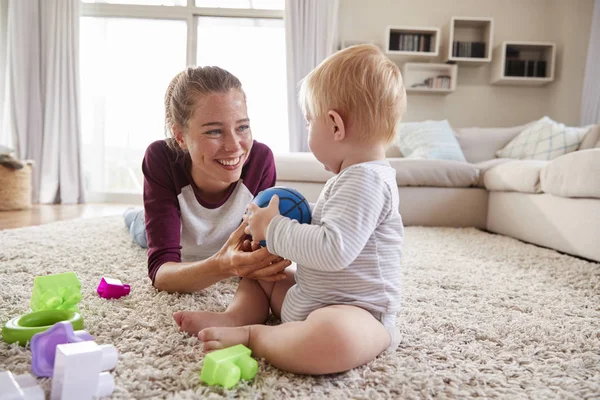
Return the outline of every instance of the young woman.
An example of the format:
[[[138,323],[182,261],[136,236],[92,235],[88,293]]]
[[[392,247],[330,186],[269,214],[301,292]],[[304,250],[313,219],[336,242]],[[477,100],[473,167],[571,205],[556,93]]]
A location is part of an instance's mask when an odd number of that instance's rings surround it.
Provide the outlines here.
[[[258,192],[275,184],[276,176],[272,152],[267,146],[253,140],[247,112],[246,99],[239,80],[229,72],[217,67],[189,68],[175,76],[168,87],[165,97],[165,128],[168,139],[155,141],[147,149],[142,166],[144,177],[144,209],[140,214],[126,217],[126,221],[138,225],[130,230],[139,232],[141,223],[146,231],[136,239],[141,246],[147,238],[148,256],[148,274],[156,288],[172,292],[190,292],[202,290],[223,279],[234,276],[271,281],[286,279],[284,270],[291,262],[271,254],[264,248],[252,247],[244,231],[245,225],[240,225],[247,205]],[[175,318],[180,326],[185,320],[185,313],[176,313]]]

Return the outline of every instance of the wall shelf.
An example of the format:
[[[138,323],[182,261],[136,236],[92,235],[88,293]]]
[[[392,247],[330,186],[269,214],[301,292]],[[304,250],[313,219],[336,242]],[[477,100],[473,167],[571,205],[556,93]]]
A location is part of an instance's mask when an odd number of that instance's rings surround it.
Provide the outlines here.
[[[553,81],[554,77],[556,50],[556,44],[548,42],[505,41],[494,49],[494,62],[492,63],[491,80],[491,84],[502,85],[526,85],[530,86],[543,85]]]
[[[430,59],[439,56],[440,34],[440,29],[435,27],[420,27],[398,26],[388,26],[385,31],[384,46],[385,53],[391,58],[397,58],[405,61],[423,59]]]
[[[448,40],[443,50],[444,60],[451,63],[457,63],[467,66],[479,66],[485,63],[489,63],[492,58],[493,36],[493,18],[483,17],[459,17],[453,16],[449,24],[445,26],[444,33]]]
[[[403,67],[403,74],[404,84],[407,92],[414,93],[448,94],[452,92],[456,89],[457,73],[458,65],[448,64],[424,63],[412,63],[406,62]]]

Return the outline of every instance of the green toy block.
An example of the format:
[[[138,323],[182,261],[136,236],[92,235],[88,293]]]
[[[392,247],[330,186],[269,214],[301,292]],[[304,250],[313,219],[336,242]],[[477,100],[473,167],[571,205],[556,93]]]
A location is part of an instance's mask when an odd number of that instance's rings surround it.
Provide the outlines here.
[[[239,382],[240,378],[247,380],[253,379],[256,375],[258,370],[258,362],[251,357],[251,350],[240,344],[231,347],[209,353],[205,358],[200,378],[204,382],[210,385],[219,385],[228,389],[234,386]]]
[[[65,273],[43,276],[38,276],[34,278],[33,292],[31,297],[30,306],[33,312],[45,310],[67,310],[77,312],[79,311],[77,305],[82,299],[81,290],[81,284],[74,272],[69,272]]]

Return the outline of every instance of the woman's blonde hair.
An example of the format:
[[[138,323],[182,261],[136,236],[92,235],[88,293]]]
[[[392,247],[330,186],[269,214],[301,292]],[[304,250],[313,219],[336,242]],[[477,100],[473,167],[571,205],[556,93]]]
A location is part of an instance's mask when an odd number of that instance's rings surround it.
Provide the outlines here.
[[[299,95],[300,104],[304,113],[316,118],[323,116],[330,110],[337,111],[346,123],[356,129],[361,137],[367,140],[375,136],[390,145],[395,136],[396,126],[406,109],[406,95],[400,69],[374,45],[357,45],[342,50],[330,56],[304,78],[301,84]]]
[[[196,102],[199,96],[215,93],[226,93],[233,88],[243,92],[241,83],[238,78],[229,72],[221,68],[213,66],[189,68],[177,74],[171,81],[165,94],[164,102],[165,104],[165,134],[167,137],[167,143],[170,148],[176,151],[181,151],[173,132],[173,126],[177,124],[182,127],[187,127],[189,120],[192,118]]]

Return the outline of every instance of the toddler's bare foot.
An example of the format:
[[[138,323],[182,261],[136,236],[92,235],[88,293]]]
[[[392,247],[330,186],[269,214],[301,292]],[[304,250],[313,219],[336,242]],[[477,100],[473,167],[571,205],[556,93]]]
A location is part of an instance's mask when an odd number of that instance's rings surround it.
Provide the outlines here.
[[[225,313],[194,311],[182,311],[173,313],[173,317],[182,332],[184,331],[191,335],[196,335],[203,329],[208,327],[223,326],[236,326],[235,322],[229,315]]]
[[[249,345],[250,326],[242,326],[240,327],[212,327],[201,330],[197,337],[203,342],[203,348],[205,352],[208,352],[225,348],[239,344],[247,346]]]

